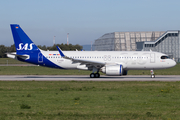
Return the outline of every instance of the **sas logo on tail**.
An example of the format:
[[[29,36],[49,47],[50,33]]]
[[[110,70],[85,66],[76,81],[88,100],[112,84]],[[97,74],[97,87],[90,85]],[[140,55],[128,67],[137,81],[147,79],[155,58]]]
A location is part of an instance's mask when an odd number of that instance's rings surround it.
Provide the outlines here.
[[[16,49],[19,50],[32,50],[33,48],[34,43],[31,43],[29,46],[27,42],[24,46],[23,43],[20,43],[19,46],[20,47]]]

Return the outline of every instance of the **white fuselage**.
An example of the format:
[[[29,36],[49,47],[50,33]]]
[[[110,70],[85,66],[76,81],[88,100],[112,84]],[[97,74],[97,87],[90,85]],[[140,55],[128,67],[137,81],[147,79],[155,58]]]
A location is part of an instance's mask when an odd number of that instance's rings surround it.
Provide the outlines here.
[[[82,60],[87,61],[85,60],[89,61],[105,63],[106,65],[110,64],[109,65],[121,64],[123,65],[123,69],[130,70],[137,69],[163,69],[172,67],[176,65],[176,63],[174,60],[170,59],[161,59],[162,56],[168,56],[166,55],[158,52],[146,51],[63,51],[64,54],[70,58]],[[68,69],[86,69],[82,67],[81,68],[81,63],[75,62],[75,63],[71,60],[62,58],[58,51],[41,51],[44,56],[49,60],[55,64],[63,68]]]

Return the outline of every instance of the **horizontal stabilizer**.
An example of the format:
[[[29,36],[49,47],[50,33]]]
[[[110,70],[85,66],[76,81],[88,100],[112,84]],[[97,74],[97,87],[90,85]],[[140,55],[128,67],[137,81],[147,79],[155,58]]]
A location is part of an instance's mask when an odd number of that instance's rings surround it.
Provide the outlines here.
[[[18,57],[22,58],[23,59],[29,59],[29,55],[19,55],[14,52],[12,53],[6,53],[7,55],[7,57],[15,59]]]

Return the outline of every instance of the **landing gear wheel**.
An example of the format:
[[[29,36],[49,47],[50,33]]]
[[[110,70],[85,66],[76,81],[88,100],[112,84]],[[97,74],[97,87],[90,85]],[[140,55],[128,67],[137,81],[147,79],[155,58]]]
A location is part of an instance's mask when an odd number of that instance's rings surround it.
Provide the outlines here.
[[[150,70],[151,76],[151,78],[155,78],[155,75],[153,70]]]
[[[155,78],[155,77],[154,73],[152,76],[151,74],[151,78]]]
[[[100,74],[99,73],[95,73],[95,78],[99,78],[100,76]]]
[[[90,78],[99,78],[100,76],[100,74],[98,73],[91,73],[90,76]]]
[[[90,75],[90,78],[94,78],[95,76],[94,72],[93,74],[92,72]]]

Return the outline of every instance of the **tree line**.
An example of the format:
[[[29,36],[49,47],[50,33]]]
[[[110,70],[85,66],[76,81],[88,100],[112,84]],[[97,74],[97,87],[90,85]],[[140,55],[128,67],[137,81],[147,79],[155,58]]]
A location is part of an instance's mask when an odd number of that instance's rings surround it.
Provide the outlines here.
[[[78,51],[82,50],[83,47],[82,46],[77,44],[76,45],[68,44],[70,45],[65,44],[61,43],[63,44],[56,44],[52,46],[48,46],[42,45],[44,46],[38,45],[37,47],[43,50],[47,51],[47,50],[51,51],[56,50],[57,51],[56,45],[57,46],[58,46],[62,49],[60,50],[69,51],[75,51],[77,48]],[[14,44],[12,45],[9,47],[8,47],[4,45],[0,45],[0,58],[6,58],[7,57],[5,53],[12,52],[16,52],[16,49]]]

